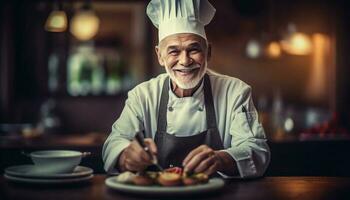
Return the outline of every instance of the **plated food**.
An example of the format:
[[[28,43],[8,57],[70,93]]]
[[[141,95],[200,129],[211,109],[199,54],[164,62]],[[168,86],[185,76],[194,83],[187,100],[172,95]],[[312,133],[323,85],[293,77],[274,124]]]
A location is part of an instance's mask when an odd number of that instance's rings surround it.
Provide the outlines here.
[[[191,174],[183,172],[182,168],[177,167],[173,167],[165,170],[161,172],[156,172],[148,171],[135,174],[131,172],[125,172],[119,175],[116,180],[121,183],[130,184],[141,186],[147,186],[158,185],[167,187],[176,186],[182,186],[202,184],[207,183],[209,179],[207,175],[203,173],[197,173]]]

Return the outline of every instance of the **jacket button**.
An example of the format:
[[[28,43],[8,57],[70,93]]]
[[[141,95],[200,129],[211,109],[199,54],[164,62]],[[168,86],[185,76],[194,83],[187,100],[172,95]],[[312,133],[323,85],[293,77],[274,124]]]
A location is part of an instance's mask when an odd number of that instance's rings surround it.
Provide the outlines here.
[[[173,107],[169,107],[168,109],[170,112],[173,111]]]

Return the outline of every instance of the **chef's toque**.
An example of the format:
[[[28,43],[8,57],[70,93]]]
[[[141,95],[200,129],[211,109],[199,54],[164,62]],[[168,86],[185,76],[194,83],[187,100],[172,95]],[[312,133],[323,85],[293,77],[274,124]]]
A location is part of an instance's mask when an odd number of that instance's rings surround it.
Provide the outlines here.
[[[214,16],[216,9],[206,0],[151,0],[147,7],[147,14],[150,19],[154,25],[159,29],[158,36],[159,34],[159,42],[167,36],[179,33],[190,33],[197,34],[207,40],[204,28],[204,26],[210,22]]]

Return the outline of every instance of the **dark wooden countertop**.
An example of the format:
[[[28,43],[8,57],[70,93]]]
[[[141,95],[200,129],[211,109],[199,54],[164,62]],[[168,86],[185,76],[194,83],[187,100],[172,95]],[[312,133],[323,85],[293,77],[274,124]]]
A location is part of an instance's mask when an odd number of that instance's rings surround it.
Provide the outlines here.
[[[27,138],[20,134],[16,134],[0,137],[0,173],[7,167],[15,165],[28,164],[32,163],[30,158],[22,154],[22,152],[28,153],[37,150],[76,150],[84,152],[91,152],[91,155],[83,159],[81,164],[89,167],[93,169],[97,173],[104,173],[102,158],[102,147],[104,142],[108,135],[103,133],[91,132],[93,133],[79,134],[43,134],[39,136]]]
[[[236,180],[228,181],[223,189],[212,194],[208,194],[194,197],[193,196],[181,197],[181,199],[205,199],[226,200],[237,199],[241,200],[250,199],[285,199],[283,200],[296,199],[300,200],[307,199],[317,200],[330,199],[350,199],[350,177],[266,177],[261,179],[249,180]],[[20,185],[9,182],[2,177],[0,179],[0,199],[48,199],[53,200],[57,199],[61,200],[66,199],[82,199],[86,200],[93,199],[108,199],[119,200],[142,199],[158,199],[158,197],[137,196],[130,194],[121,193],[108,188],[104,183],[106,175],[96,175],[89,183],[80,185],[55,186]]]
[[[271,151],[271,161],[268,169],[266,173],[267,176],[350,176],[350,159],[348,159],[348,153],[350,150],[350,140],[333,139],[325,140],[309,140],[301,141],[294,137],[284,137],[277,140],[276,138],[268,141]],[[103,144],[108,135],[107,133],[96,133],[74,134],[45,134],[35,137],[28,138],[18,134],[4,136],[0,136],[0,174],[7,167],[15,165],[28,164],[32,163],[30,159],[22,154],[21,151],[29,152],[37,150],[58,149],[68,149],[82,151],[90,151],[92,155],[83,159],[81,164],[94,169],[95,173],[104,173],[102,157],[102,150]]]
[[[19,149],[17,148],[25,149],[29,149],[36,148],[40,149],[47,148],[60,148],[83,147],[95,147],[102,146],[104,142],[108,135],[104,133],[90,132],[92,133],[78,134],[43,134],[38,136],[32,137],[26,137],[20,134],[16,134],[4,136],[0,136],[0,149]]]

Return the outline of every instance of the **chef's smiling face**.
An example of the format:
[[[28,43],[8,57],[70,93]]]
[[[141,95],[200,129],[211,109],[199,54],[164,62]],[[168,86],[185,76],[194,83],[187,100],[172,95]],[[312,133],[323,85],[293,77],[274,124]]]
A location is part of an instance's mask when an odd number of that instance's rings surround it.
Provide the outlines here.
[[[171,35],[165,38],[160,42],[159,46],[156,47],[156,51],[160,65],[164,66],[171,79],[175,82],[177,86],[183,89],[190,89],[196,87],[205,74],[207,66],[207,62],[210,56],[210,48],[207,44],[205,40],[201,37],[195,34],[185,33]]]

